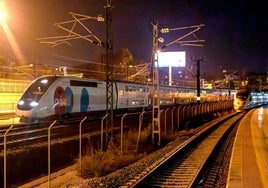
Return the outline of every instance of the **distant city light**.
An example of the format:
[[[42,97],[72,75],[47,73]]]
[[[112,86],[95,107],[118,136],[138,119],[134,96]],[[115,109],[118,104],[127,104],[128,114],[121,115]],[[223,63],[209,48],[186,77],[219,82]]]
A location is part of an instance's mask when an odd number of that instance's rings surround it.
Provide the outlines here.
[[[169,32],[169,28],[163,28],[159,31],[162,33],[168,33]]]
[[[97,18],[97,21],[101,22],[105,21],[104,17],[101,15],[100,14]]]

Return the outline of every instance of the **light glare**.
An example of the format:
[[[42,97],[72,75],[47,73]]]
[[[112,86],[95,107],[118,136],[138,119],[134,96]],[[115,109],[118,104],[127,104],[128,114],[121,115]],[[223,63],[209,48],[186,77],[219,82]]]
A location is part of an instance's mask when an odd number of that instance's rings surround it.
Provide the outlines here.
[[[5,18],[5,13],[1,11],[0,14],[0,19],[2,23]]]
[[[33,100],[30,104],[30,106],[34,107],[38,106],[38,103],[34,101]]]
[[[19,105],[23,105],[24,104],[24,100],[23,102],[22,100],[18,102]]]
[[[0,5],[0,21],[2,25],[4,22],[6,22],[6,21],[7,14],[6,9],[3,1]]]
[[[48,82],[48,80],[46,79],[44,79],[42,80],[41,81],[42,84],[47,84]]]
[[[15,38],[12,33],[8,25],[7,20],[7,10],[4,4],[4,2],[3,1],[0,5],[0,25],[1,25],[6,36],[12,48],[14,53],[17,57],[17,59],[24,60],[24,58],[15,39]]]

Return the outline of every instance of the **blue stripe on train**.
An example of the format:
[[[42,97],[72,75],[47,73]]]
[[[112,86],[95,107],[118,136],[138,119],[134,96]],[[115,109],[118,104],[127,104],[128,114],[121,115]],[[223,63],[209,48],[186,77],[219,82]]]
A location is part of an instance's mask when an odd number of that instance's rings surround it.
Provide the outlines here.
[[[81,92],[80,104],[81,106],[80,105],[80,110],[81,112],[85,112],[88,111],[89,103],[89,96],[88,92],[84,87]]]

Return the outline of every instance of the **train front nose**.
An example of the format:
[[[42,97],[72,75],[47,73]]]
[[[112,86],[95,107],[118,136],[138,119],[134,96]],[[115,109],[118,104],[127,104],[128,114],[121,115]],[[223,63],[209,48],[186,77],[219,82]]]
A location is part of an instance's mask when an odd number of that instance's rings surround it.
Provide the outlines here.
[[[16,112],[15,112],[17,116],[22,117],[30,117],[35,109],[38,105],[38,103],[33,100],[20,100],[17,105],[16,108]]]

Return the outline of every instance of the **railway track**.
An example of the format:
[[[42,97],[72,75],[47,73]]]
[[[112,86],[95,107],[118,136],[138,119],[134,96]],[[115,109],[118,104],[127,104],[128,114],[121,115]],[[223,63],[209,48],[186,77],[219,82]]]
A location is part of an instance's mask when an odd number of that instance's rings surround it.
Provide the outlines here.
[[[240,113],[224,119],[213,125],[208,127],[192,137],[164,156],[158,161],[130,180],[126,183],[126,187],[181,187],[179,188],[188,187],[197,187],[203,185],[215,186],[218,171],[221,165],[220,160],[212,165],[209,161],[213,158],[218,151],[219,151],[217,146],[224,144],[226,149],[226,143],[223,144],[230,131],[233,129],[244,115],[244,113]],[[220,154],[222,159],[225,156],[224,149]],[[209,166],[214,166],[208,170]]]
[[[8,185],[15,187],[39,176],[47,173],[48,149],[48,144],[51,149],[51,153],[50,157],[52,162],[50,167],[52,173],[74,163],[77,158],[79,150],[80,132],[79,126],[81,121],[76,121],[56,122],[50,130],[50,142],[48,142],[48,129],[51,123],[35,124],[25,124],[15,125],[10,129],[6,135],[6,142],[4,142],[4,133],[12,126],[4,126],[0,127],[0,160],[3,161],[6,155],[7,177]],[[100,122],[92,119],[87,119],[81,128],[81,140],[82,148],[86,148],[87,145],[94,145],[95,148],[99,147],[101,139],[100,138]],[[136,124],[137,119],[136,116],[129,116],[126,119],[126,124],[131,125],[132,123]],[[0,168],[0,177],[3,177],[3,165]],[[114,132],[120,130],[118,126],[114,128]],[[116,125],[120,125],[120,121],[116,121]],[[3,179],[0,179],[0,186],[2,184]],[[15,173],[13,169],[17,169]],[[129,126],[125,126],[126,129]]]
[[[14,127],[8,132],[7,137],[7,148],[11,150],[15,150],[19,148],[26,148],[35,144],[40,144],[44,142],[47,142],[48,134],[48,128],[50,124],[33,124],[29,125],[25,124],[21,124],[21,125],[12,126]],[[66,135],[72,136],[78,133],[77,126],[69,124],[61,124],[57,123],[51,132],[51,138],[54,139],[65,137],[66,137]],[[4,134],[8,127],[6,128],[1,128],[0,133],[0,152],[1,150],[2,152],[4,143],[3,142],[4,138]]]
[[[48,124],[44,125],[40,125],[33,128],[27,127],[27,125],[16,127],[8,134],[8,148],[12,149],[13,151],[17,151],[16,147],[17,148],[24,147],[24,148],[33,145],[33,143],[47,143],[47,138]],[[64,125],[62,124],[58,124],[51,130],[52,136],[55,140],[59,140],[60,136],[64,135],[65,138],[66,136],[70,139],[73,139],[71,135],[76,135],[76,138],[79,130],[78,128],[78,123],[77,126],[73,123]],[[205,130],[209,131],[213,127],[209,127],[199,133],[186,141],[182,144],[179,147],[182,148],[187,145],[193,140],[198,139],[198,137],[206,134]],[[63,160],[62,158],[65,152],[62,151],[62,146],[55,144],[56,150],[60,150],[61,152],[51,154],[55,157],[60,157],[62,162]],[[29,163],[31,162],[30,156],[33,155],[33,156],[37,154],[33,152],[29,153],[29,151],[24,149],[25,156],[20,158],[29,158]],[[37,151],[41,156],[46,156],[47,149],[45,145],[41,150],[40,147]],[[91,129],[90,131],[92,134],[93,129],[89,128],[91,127],[86,125],[82,127],[84,131],[87,132],[85,129]],[[67,145],[67,148],[70,154],[71,147],[77,148],[76,143],[75,146],[71,145]],[[165,156],[165,158],[169,158],[169,155],[173,155],[172,152],[168,152]],[[46,170],[40,167],[39,171],[46,174]],[[45,159],[41,159],[41,164],[46,163]],[[10,158],[11,165],[15,158]],[[133,123],[133,118],[138,119],[133,117],[129,121]],[[2,135],[3,131],[4,130],[0,130],[0,136]],[[95,128],[99,131],[99,126],[95,126]],[[29,164],[24,167],[29,169]],[[225,117],[224,119],[218,121],[225,121]],[[0,142],[3,138],[0,137]],[[145,174],[149,172],[145,171]],[[70,156],[75,155],[74,153]],[[64,165],[63,163],[59,165]],[[69,160],[66,162],[70,162]],[[12,174],[12,170],[10,173]],[[67,129],[65,128],[70,127]],[[1,148],[1,142],[0,143]],[[177,149],[178,150],[178,146]]]
[[[39,144],[44,145],[44,141],[46,144],[48,137],[48,129],[52,122],[45,122],[47,123],[24,124],[20,124],[12,127],[6,136],[7,143],[7,148],[11,150],[15,150],[19,148],[26,148],[35,144]],[[74,139],[73,137],[79,137],[79,125],[81,121],[81,118],[77,120],[56,122],[56,123],[51,129],[51,140],[57,140],[62,139],[67,140]],[[93,119],[87,119],[83,126],[83,133],[89,133],[93,135],[100,134],[100,121]],[[11,125],[5,126],[0,127],[0,153],[4,148],[4,136],[5,132],[9,129]],[[118,127],[115,127],[117,130],[120,126],[120,119],[115,119],[115,123]],[[131,117],[137,117],[134,115]],[[147,115],[149,118],[148,112]]]

